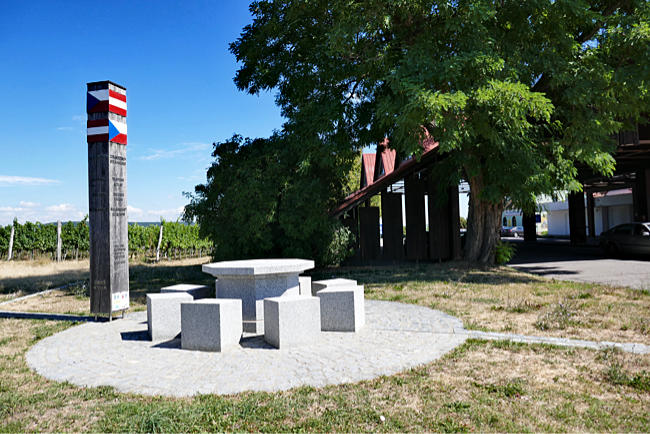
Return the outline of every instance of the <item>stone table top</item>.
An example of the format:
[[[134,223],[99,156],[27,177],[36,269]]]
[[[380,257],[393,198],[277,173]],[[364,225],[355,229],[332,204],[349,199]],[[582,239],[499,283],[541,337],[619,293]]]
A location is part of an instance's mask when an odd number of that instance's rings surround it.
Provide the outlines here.
[[[314,261],[302,259],[254,259],[250,260],[225,261],[207,264],[202,265],[202,271],[215,277],[226,276],[255,276],[279,274],[298,274],[306,270],[314,268]]]

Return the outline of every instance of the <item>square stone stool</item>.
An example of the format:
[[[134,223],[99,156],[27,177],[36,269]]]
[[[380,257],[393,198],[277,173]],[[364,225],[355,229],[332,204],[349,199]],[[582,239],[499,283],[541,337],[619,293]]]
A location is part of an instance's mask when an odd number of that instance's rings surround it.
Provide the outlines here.
[[[337,287],[344,286],[349,287],[357,285],[357,281],[349,279],[339,278],[334,279],[329,279],[312,282],[312,295],[316,296],[318,291],[326,288],[333,287]]]
[[[149,335],[152,341],[175,339],[181,331],[181,321],[180,306],[182,302],[192,301],[193,297],[189,294],[184,292],[175,292],[171,293],[157,293],[147,294],[147,322]]]
[[[212,298],[211,288],[207,286],[203,285],[187,284],[178,284],[174,285],[161,288],[161,293],[187,293],[193,296],[194,299]]]
[[[318,298],[310,296],[303,296],[299,296],[264,298],[264,338],[266,342],[277,348],[285,348],[315,342],[320,336],[320,303]]]
[[[312,284],[311,277],[309,276],[299,276],[299,291],[301,296],[312,296]]]
[[[328,287],[318,291],[317,295],[320,300],[321,320],[321,331],[336,331],[357,332],[365,323],[364,288],[361,286],[338,286]]]
[[[238,346],[243,332],[242,321],[242,301],[238,299],[203,299],[181,303],[181,348],[189,350],[214,351],[219,352]]]

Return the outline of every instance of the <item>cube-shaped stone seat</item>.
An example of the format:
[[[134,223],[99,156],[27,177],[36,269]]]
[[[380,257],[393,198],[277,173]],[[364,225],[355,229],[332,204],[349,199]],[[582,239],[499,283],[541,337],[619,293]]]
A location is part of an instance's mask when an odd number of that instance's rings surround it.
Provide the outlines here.
[[[212,292],[210,287],[205,285],[185,284],[177,284],[175,285],[169,286],[161,288],[161,293],[180,293],[184,292],[192,295],[195,300],[199,299],[208,298],[212,298]]]
[[[317,295],[320,300],[321,322],[321,331],[357,332],[365,325],[365,314],[364,291],[363,286],[332,286],[318,291]]]
[[[193,296],[185,292],[172,292],[170,293],[155,293],[147,294],[147,319],[148,331],[150,338],[154,341],[175,339],[181,331],[181,319],[180,306],[182,302],[193,301]]]
[[[221,352],[237,346],[242,336],[243,331],[242,318],[242,301],[238,299],[203,299],[181,303],[181,345],[182,349]]]
[[[316,296],[318,291],[326,288],[333,287],[338,287],[342,286],[349,287],[355,286],[358,284],[355,280],[340,278],[336,278],[334,279],[329,279],[312,282],[312,295]]]
[[[312,343],[320,338],[320,300],[313,296],[293,296],[274,297],[264,299],[264,338],[267,343],[279,349]]]
[[[305,296],[312,296],[312,284],[311,277],[309,276],[299,276],[299,291],[300,295]]]

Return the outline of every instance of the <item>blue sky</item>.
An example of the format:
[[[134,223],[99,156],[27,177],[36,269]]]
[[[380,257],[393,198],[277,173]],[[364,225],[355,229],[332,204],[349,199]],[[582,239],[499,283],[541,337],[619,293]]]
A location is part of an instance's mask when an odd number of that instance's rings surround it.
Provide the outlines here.
[[[21,220],[78,219],[87,213],[87,148],[85,136],[85,82],[108,79],[128,87],[128,187],[130,220],[146,221],[177,218],[179,209],[188,202],[182,194],[205,180],[205,171],[210,162],[211,142],[229,137],[234,131],[246,136],[267,136],[283,122],[271,95],[253,96],[237,91],[232,80],[238,65],[228,50],[228,43],[236,39],[250,18],[246,1],[147,2],[143,1],[87,2],[3,2],[3,11],[0,15],[0,52],[3,66],[0,70],[0,91],[4,99],[0,112],[0,224],[7,224],[16,216]]]
[[[85,84],[90,81],[111,80],[127,87],[128,109],[128,196],[130,221],[157,221],[161,217],[174,221],[187,201],[182,193],[205,181],[205,172],[211,161],[211,142],[228,138],[235,132],[250,137],[267,136],[283,123],[272,94],[252,96],[237,90],[232,80],[238,65],[227,47],[251,20],[246,0],[229,1],[153,2],[146,1],[79,2],[3,2],[0,18],[0,92],[3,96],[0,117],[0,224],[9,224],[15,216],[21,221],[79,220],[88,210]]]

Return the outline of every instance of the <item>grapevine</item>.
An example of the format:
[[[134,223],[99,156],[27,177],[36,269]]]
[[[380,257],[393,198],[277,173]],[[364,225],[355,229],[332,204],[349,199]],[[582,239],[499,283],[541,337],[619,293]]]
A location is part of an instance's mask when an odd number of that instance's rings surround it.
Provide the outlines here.
[[[32,259],[45,256],[54,259],[56,254],[57,238],[57,224],[43,224],[39,222],[26,222],[21,224],[14,220],[14,232],[13,255],[14,259]],[[210,240],[199,237],[199,225],[190,225],[179,222],[163,222],[163,237],[161,247],[161,257],[171,258],[186,257],[196,257],[212,253],[212,244]],[[88,216],[80,222],[67,222],[62,224],[61,234],[63,259],[77,259],[89,256],[89,235]],[[129,253],[131,257],[148,258],[155,257],[160,225],[141,225],[134,223],[128,225],[129,247]],[[6,259],[8,255],[10,236],[12,225],[0,226],[0,259]]]

